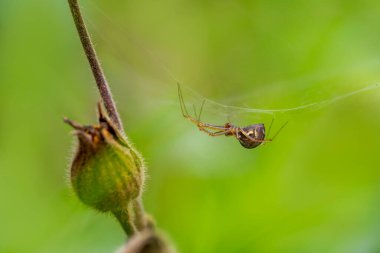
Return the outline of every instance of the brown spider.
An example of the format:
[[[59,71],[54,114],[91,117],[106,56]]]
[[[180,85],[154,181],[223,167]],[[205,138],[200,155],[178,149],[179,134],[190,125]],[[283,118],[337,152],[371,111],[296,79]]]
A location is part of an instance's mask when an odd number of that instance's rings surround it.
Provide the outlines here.
[[[178,93],[182,115],[187,119],[196,124],[200,131],[206,132],[209,136],[219,136],[223,135],[228,136],[234,136],[240,143],[244,147],[248,149],[255,148],[266,142],[270,142],[274,140],[274,139],[285,126],[288,122],[283,125],[271,139],[265,139],[265,127],[263,123],[254,124],[243,127],[239,127],[227,122],[224,126],[220,126],[211,124],[204,123],[200,121],[200,117],[206,100],[203,101],[198,117],[194,106],[194,112],[197,119],[190,116],[185,105],[183,97],[179,83],[178,85]],[[268,132],[268,136],[271,129],[273,122],[273,118]]]

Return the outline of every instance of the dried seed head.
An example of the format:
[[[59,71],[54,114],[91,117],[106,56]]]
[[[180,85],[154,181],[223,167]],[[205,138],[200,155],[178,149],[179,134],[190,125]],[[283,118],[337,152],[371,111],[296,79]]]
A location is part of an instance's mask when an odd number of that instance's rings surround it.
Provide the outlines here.
[[[75,133],[78,138],[78,147],[71,166],[71,183],[76,194],[83,203],[103,212],[109,211],[113,212],[125,208],[131,201],[139,196],[142,190],[144,178],[144,166],[141,156],[132,147],[127,140],[112,123],[104,112],[98,103],[99,119],[99,125],[94,125],[84,126],[67,119],[64,120],[75,129]]]

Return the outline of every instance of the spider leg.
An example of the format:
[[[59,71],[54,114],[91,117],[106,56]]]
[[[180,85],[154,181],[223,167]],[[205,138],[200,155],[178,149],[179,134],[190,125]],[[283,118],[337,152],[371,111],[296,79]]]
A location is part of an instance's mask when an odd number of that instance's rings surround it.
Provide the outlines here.
[[[262,142],[262,143],[266,142],[270,142],[272,141],[271,139],[261,140],[250,137],[248,133],[243,130],[244,129],[239,128],[239,131],[246,137],[252,141],[257,142]]]
[[[230,129],[223,126],[219,126],[210,124],[203,123],[201,122],[197,122],[197,124],[198,128],[202,128],[206,129],[215,130],[226,131],[224,130]]]
[[[286,123],[281,126],[281,127],[271,139],[273,141],[278,135],[282,130],[289,122],[287,121]]]
[[[219,126],[210,124],[203,123],[200,121],[200,117],[205,103],[205,100],[203,101],[199,115],[197,115],[196,110],[194,104],[193,107],[194,111],[197,118],[197,119],[190,116],[187,110],[187,108],[184,102],[184,100],[182,92],[179,83],[177,83],[178,89],[178,94],[180,102],[180,106],[183,117],[189,120],[195,124],[200,128],[207,128],[213,130],[225,130],[227,129],[223,126]]]
[[[273,116],[269,127],[268,132],[266,136],[268,136],[269,138],[270,134],[274,121],[274,116]]]
[[[180,86],[179,82],[178,84],[177,82],[178,90],[178,97],[179,95],[180,106],[183,117],[187,118],[189,117],[189,113],[188,112],[185,104],[184,101],[182,93]]]
[[[206,101],[204,100],[203,100],[199,113],[198,117],[197,118],[197,125],[199,129],[205,130],[205,128],[207,128],[213,130],[220,130],[224,132],[228,130],[230,129],[223,126],[219,126],[210,124],[202,123],[201,120],[201,115],[203,111],[203,107],[204,107]],[[195,115],[197,116],[196,112]]]
[[[225,126],[220,126],[209,124],[204,123],[200,122],[194,118],[190,116],[186,116],[185,118],[186,118],[198,126],[198,128],[200,128],[214,130],[225,131],[223,130],[229,129],[224,127]]]
[[[194,104],[193,106],[194,114],[196,118],[192,117],[188,112],[186,107],[181,89],[179,83],[177,83],[178,89],[178,97],[179,95],[180,106],[183,117],[187,119],[193,123],[196,124],[199,129],[200,130],[210,135],[211,136],[217,136],[225,134],[229,132],[231,128],[226,128],[225,126],[221,126],[209,124],[204,123],[200,121],[200,119],[203,109],[205,103],[205,99],[202,103],[201,108],[199,114],[197,114],[196,109]],[[214,132],[209,130],[213,130],[217,132]]]
[[[224,131],[222,131],[212,132],[208,130],[203,128],[198,128],[202,131],[206,133],[210,136],[219,136],[224,135],[229,132],[231,131],[229,129]]]
[[[269,126],[268,132],[266,133],[265,134],[266,137],[269,137],[270,135],[271,130],[274,123],[274,119],[275,119],[273,115],[271,122]],[[264,146],[266,143],[263,143]],[[271,140],[273,141],[272,138]]]
[[[235,131],[236,139],[239,139],[239,132],[240,128],[237,128]]]
[[[203,100],[200,110],[198,118],[198,122],[200,122],[201,115],[203,110],[203,108],[205,104],[205,100]]]
[[[193,105],[193,109],[195,117],[198,118],[196,108],[194,103]],[[199,120],[198,119],[198,121],[199,121]]]

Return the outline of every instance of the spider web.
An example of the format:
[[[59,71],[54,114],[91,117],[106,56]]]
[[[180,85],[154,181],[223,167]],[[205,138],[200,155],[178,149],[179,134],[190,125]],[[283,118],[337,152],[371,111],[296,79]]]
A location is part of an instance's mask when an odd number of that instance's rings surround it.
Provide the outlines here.
[[[258,123],[263,123],[272,130],[270,137],[271,138],[280,133],[284,126],[288,123],[303,117],[303,115],[318,111],[323,108],[353,96],[372,91],[380,87],[380,84],[374,84],[342,94],[336,95],[330,98],[323,100],[293,107],[271,109],[263,108],[239,107],[241,106],[228,105],[217,102],[201,95],[189,87],[187,86],[181,86],[187,96],[185,96],[187,107],[190,108],[189,112],[193,111],[193,115],[196,117],[199,115],[200,105],[204,104],[203,108],[207,115],[203,116],[205,113],[202,113],[202,119],[208,123],[217,124],[223,124],[226,120],[236,125],[243,126]]]
[[[204,103],[204,107],[202,113],[202,119],[208,120],[223,125],[225,120],[236,123],[237,122],[241,124],[264,123],[269,124],[273,118],[281,124],[287,121],[292,120],[305,113],[316,111],[345,99],[364,93],[367,93],[380,87],[379,83],[358,87],[355,85],[341,85],[347,86],[345,91],[339,91],[326,97],[306,103],[299,103],[294,106],[275,106],[266,108],[263,106],[236,105],[244,101],[257,101],[251,93],[244,91],[244,95],[239,98],[229,97],[224,101],[219,102],[202,95],[185,83],[180,81],[169,69],[166,64],[153,53],[145,47],[143,43],[129,36],[130,32],[124,27],[116,23],[94,3],[89,0],[89,6],[93,12],[99,14],[102,18],[102,23],[107,23],[119,31],[122,37],[131,43],[141,54],[141,58],[147,58],[155,65],[156,71],[165,73],[163,74],[170,78],[167,82],[171,91],[176,91],[176,85],[180,84],[185,100],[184,102],[189,110],[196,118],[202,103]],[[87,15],[86,20],[98,37],[106,42],[115,57],[119,59],[128,58],[128,54],[125,47],[122,42],[118,43],[107,38],[94,22]],[[314,83],[323,83],[323,80],[314,76],[307,76],[302,79],[295,82],[299,85],[293,85],[293,90],[294,96],[299,96],[304,90],[299,89],[300,86],[312,87],[308,92],[315,94],[312,88]],[[375,61],[359,65],[352,68],[363,68],[376,66],[380,66],[380,61],[376,60]],[[316,73],[317,76],[327,79],[339,72],[339,69],[332,72]],[[263,97],[270,97],[277,96],[272,93]],[[178,105],[178,101],[169,101],[169,103]],[[268,85],[275,87],[277,85]],[[325,87],[330,90],[331,87]],[[320,86],[316,87],[320,90]],[[280,95],[282,93],[276,92]]]
[[[261,108],[239,107],[241,106],[228,105],[214,101],[201,95],[197,92],[192,89],[188,86],[184,86],[188,93],[189,93],[193,96],[198,100],[205,101],[206,104],[210,105],[211,108],[220,108],[216,110],[222,110],[225,114],[234,113],[250,113],[257,114],[280,115],[301,113],[305,112],[318,110],[325,106],[329,105],[352,96],[369,91],[379,88],[380,84],[373,84],[356,90],[335,96],[331,98],[320,101],[310,103],[289,108],[283,108],[273,109]]]

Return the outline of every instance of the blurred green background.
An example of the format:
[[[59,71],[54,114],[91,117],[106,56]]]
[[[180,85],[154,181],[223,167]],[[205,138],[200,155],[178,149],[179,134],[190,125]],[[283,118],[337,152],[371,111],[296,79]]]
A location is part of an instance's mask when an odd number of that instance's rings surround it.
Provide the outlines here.
[[[198,131],[194,125],[182,118],[176,94],[176,78],[184,84],[185,97],[192,99],[186,91],[188,87],[211,99],[224,104],[263,108],[287,108],[323,100],[380,82],[380,2],[376,0],[283,1],[279,0],[165,0],[159,1],[137,0],[118,1],[82,0],[83,9],[129,136],[145,157],[148,167],[144,198],[146,209],[155,217],[160,228],[165,231],[181,252],[270,252],[315,253],[319,252],[370,253],[380,252],[380,90],[365,92],[319,109],[284,116],[290,123],[273,143],[254,150],[243,149],[234,138],[212,138]],[[96,123],[95,104],[99,98],[70,15],[66,1],[22,0],[0,1],[0,252],[114,252],[124,241],[122,230],[113,218],[86,208],[76,199],[69,186],[67,176],[74,138],[70,134],[71,129],[62,122],[63,115],[86,124]],[[202,119],[208,123],[223,124],[230,118],[241,124],[257,123],[261,116],[250,113],[237,113],[221,107],[214,110],[206,106]],[[285,119],[276,121],[279,127]]]

